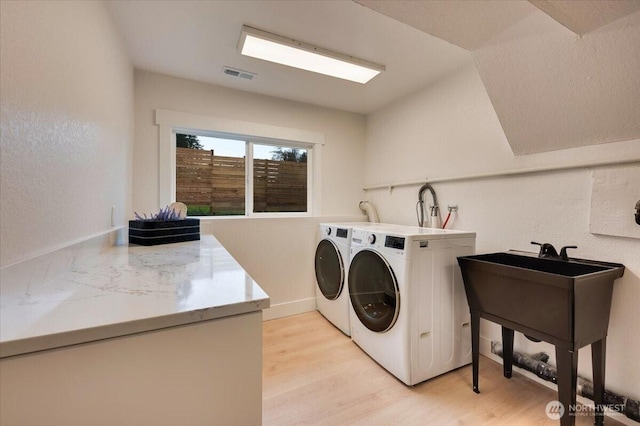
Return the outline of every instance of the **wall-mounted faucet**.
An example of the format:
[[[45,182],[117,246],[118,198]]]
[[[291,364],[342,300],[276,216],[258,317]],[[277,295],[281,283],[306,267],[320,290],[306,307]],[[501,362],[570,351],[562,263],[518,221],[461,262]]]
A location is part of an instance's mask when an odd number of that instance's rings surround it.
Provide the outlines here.
[[[578,246],[565,246],[561,248],[560,255],[558,253],[553,245],[549,243],[540,243],[532,241],[531,244],[539,245],[540,249],[538,257],[543,258],[549,258],[560,259],[566,261],[569,259],[567,253],[567,249],[574,249]]]

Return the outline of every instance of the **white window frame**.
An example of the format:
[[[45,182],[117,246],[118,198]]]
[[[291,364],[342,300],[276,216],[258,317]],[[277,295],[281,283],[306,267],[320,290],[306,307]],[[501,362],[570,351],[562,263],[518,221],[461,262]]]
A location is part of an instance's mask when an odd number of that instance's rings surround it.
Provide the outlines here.
[[[319,216],[322,210],[321,166],[322,150],[325,140],[325,134],[318,132],[270,125],[166,110],[156,109],[156,123],[159,127],[159,209],[176,200],[176,133],[194,134],[246,141],[246,166],[252,165],[253,144],[266,144],[307,149],[307,179],[308,183],[307,194],[307,212],[253,213],[253,191],[246,190],[245,217],[296,217]],[[253,167],[246,167],[246,188],[253,188]]]

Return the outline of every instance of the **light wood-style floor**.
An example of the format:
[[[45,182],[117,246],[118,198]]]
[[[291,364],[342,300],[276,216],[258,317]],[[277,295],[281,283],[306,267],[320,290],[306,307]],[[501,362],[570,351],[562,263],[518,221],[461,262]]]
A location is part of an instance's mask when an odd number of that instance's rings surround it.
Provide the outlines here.
[[[406,386],[371,359],[354,343],[315,311],[304,314],[263,322],[263,425],[377,425],[409,426],[414,425],[559,425],[559,421],[552,421],[546,416],[545,409],[547,402],[558,399],[555,392],[516,373],[509,379],[503,378],[501,365],[485,357],[480,358],[480,395],[472,391],[470,365],[411,387]],[[576,425],[593,425],[593,417],[577,417]],[[622,424],[606,417],[605,425],[618,425]]]

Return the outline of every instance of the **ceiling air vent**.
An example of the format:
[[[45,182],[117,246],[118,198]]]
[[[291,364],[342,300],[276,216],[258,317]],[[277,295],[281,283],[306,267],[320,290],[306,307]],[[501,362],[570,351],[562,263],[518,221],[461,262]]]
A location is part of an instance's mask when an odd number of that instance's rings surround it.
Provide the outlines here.
[[[237,69],[232,68],[225,66],[223,66],[223,73],[228,76],[237,77],[249,80],[253,80],[257,75],[258,74],[254,73]]]

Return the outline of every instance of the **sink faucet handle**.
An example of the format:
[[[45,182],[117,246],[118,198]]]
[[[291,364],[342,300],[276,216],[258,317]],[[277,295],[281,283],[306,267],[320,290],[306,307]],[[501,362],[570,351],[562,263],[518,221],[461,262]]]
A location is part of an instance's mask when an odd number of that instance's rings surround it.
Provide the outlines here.
[[[541,247],[539,252],[538,257],[545,257],[558,258],[559,256],[556,250],[552,244],[548,243],[540,243],[532,241],[531,240],[531,244],[539,245]]]
[[[570,246],[565,246],[561,248],[560,257],[563,260],[568,260],[567,249],[577,249],[578,247],[574,245]]]

